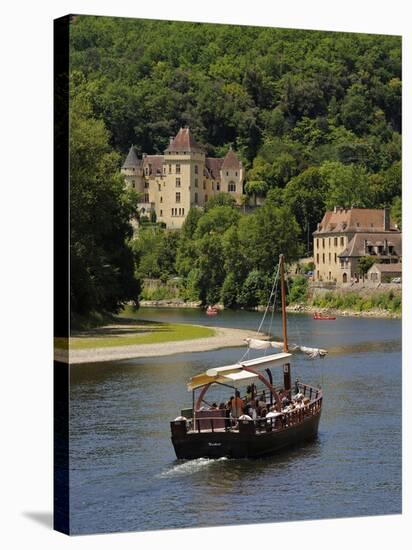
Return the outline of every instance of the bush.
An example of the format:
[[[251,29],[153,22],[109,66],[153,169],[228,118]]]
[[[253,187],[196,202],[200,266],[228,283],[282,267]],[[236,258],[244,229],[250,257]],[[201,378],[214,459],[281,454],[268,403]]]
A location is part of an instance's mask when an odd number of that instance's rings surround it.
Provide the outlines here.
[[[295,303],[306,303],[307,301],[308,282],[305,276],[300,275],[293,278],[292,282],[289,289],[288,300],[288,304]]]

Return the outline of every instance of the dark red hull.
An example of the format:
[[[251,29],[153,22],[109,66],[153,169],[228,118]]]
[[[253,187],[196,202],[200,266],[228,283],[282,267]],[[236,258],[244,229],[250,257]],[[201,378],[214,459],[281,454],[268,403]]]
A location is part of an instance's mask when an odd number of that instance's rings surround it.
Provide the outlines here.
[[[257,432],[245,430],[236,431],[192,432],[172,435],[172,442],[178,459],[215,458],[227,457],[232,458],[255,458],[274,454],[284,448],[312,440],[316,437],[321,413],[321,408],[314,414],[307,417],[300,423],[277,430],[265,432]]]

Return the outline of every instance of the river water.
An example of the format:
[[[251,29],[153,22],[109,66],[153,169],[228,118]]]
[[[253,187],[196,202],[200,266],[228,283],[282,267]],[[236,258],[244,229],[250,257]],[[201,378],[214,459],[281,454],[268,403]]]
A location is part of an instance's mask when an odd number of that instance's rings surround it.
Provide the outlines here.
[[[314,385],[320,383],[324,391],[324,401],[318,439],[299,448],[284,451],[277,456],[258,460],[176,460],[170,438],[169,422],[179,414],[181,406],[191,406],[191,395],[186,389],[186,382],[192,376],[210,367],[233,363],[242,356],[244,349],[233,348],[201,353],[88,365],[71,366],[70,446],[71,530],[73,534],[210,526],[401,513],[401,322],[393,320],[342,317],[334,321],[313,321],[310,315],[290,314],[289,319],[289,341],[329,349],[327,359],[313,361],[302,357],[294,358],[292,376]],[[199,310],[156,310],[147,308],[138,311],[138,317],[144,319],[257,329],[262,315],[254,312],[224,312],[211,319]],[[280,340],[280,318],[274,318],[275,333]]]

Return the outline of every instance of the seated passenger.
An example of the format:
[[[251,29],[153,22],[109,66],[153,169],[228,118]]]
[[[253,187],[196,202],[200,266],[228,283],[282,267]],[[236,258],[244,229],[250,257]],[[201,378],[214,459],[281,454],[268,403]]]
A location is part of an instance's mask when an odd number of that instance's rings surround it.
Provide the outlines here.
[[[226,409],[226,406],[224,402],[221,402],[219,405],[218,409],[219,407],[219,411],[220,410]]]
[[[249,415],[245,414],[241,414],[243,415],[239,416],[238,420],[252,420],[252,419]]]
[[[215,401],[209,408],[209,410],[217,410],[218,408],[217,404]]]

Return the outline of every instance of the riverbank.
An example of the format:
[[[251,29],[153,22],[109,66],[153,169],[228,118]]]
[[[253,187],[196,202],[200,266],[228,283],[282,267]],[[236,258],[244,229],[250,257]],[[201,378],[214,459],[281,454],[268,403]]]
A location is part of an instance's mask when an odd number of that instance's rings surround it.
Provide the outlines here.
[[[334,316],[359,317],[372,318],[401,319],[403,314],[381,309],[374,309],[362,311],[359,311],[351,309],[341,309],[299,304],[294,304],[286,307],[286,311],[294,313],[313,314],[316,312],[331,314]]]
[[[379,308],[373,308],[369,310],[364,310],[360,311],[348,308],[341,309],[301,304],[292,304],[286,307],[288,312],[296,313],[311,314],[315,312],[330,313],[337,316],[347,316],[373,318],[382,318],[401,319],[402,315],[401,313],[394,312]],[[140,307],[161,308],[183,308],[198,309],[201,307],[199,302],[185,302],[182,300],[154,300],[152,301],[145,301],[140,303]],[[266,310],[266,306],[258,306],[252,310],[262,311]],[[224,306],[218,304],[219,309],[224,309]]]
[[[149,357],[153,357],[173,355],[177,354],[210,351],[223,348],[244,346],[246,338],[254,338],[258,336],[255,331],[239,329],[207,327],[195,325],[185,325],[197,328],[206,329],[213,332],[211,336],[198,337],[194,339],[179,340],[157,343],[147,343],[124,345],[118,345],[111,347],[104,346],[100,347],[79,349],[74,349],[70,346],[69,352],[62,348],[55,347],[54,354],[55,360],[72,364],[80,364],[122,360],[129,359],[141,359]]]

